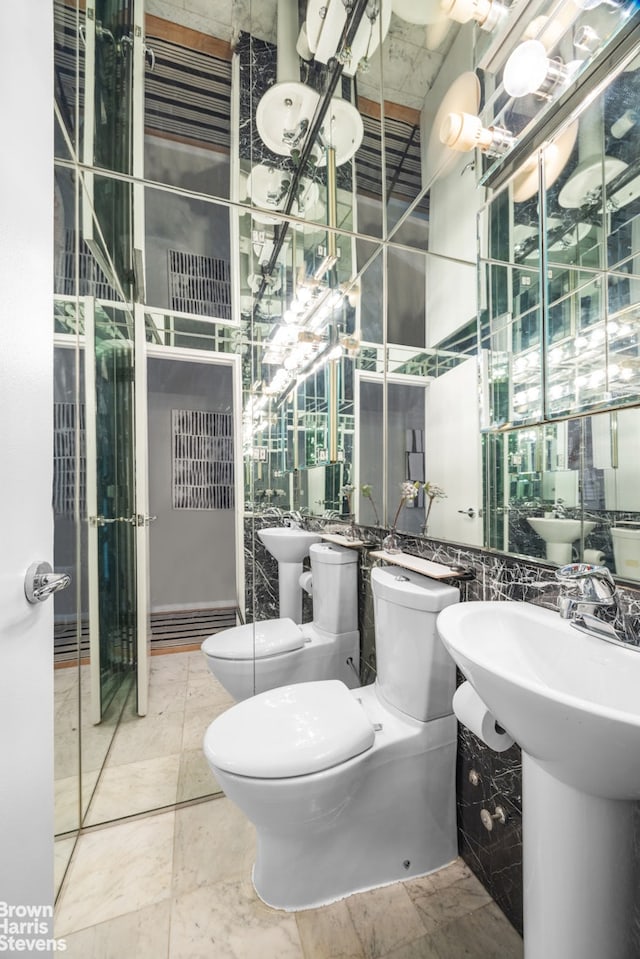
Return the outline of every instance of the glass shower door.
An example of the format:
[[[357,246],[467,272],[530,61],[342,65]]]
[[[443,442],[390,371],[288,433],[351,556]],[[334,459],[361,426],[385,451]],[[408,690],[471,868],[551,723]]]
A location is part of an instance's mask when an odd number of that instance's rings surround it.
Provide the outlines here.
[[[91,667],[91,721],[98,723],[122,684],[132,679],[136,658],[137,601],[136,582],[136,531],[134,334],[131,314],[123,307],[98,303],[88,297],[86,313],[87,360],[86,365],[88,549]]]

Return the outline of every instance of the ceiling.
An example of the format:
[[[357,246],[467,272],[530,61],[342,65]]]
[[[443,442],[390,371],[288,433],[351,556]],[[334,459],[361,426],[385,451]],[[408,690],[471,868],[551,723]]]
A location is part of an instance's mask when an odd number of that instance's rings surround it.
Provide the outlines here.
[[[263,0],[252,5],[245,0],[229,3],[216,0],[184,0],[184,7],[162,0],[146,0],[147,21],[146,40],[155,57],[155,67],[145,75],[145,128],[150,133],[208,148],[226,151],[230,148],[231,50],[241,31],[251,28],[253,36],[275,42],[276,0]],[[388,192],[407,202],[418,196],[422,187],[419,115],[425,92],[438,72],[444,55],[428,51],[424,43],[424,28],[408,25],[393,15],[380,65],[380,51],[373,55],[369,72],[356,77],[358,98],[363,107],[364,141],[356,157],[356,173],[359,190],[370,195],[380,195],[380,142],[379,92],[373,81],[384,69],[385,89],[385,143]],[[76,25],[74,9],[62,5],[56,6],[56,70],[59,99],[71,129],[75,103],[75,61]],[[184,29],[170,29],[173,23]],[[82,106],[82,89],[78,95]]]

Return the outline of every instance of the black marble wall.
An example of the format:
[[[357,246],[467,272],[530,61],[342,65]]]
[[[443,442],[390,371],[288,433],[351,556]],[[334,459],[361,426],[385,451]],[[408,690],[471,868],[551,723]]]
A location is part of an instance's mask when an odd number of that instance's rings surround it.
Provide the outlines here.
[[[518,931],[522,932],[522,847],[521,754],[517,744],[501,754],[493,751],[459,723],[457,770],[458,851]],[[468,579],[449,581],[460,589],[461,601],[482,600],[527,601],[551,608],[556,606],[558,590],[552,571],[547,565],[473,548],[440,542],[426,538],[400,535],[400,546],[406,552],[448,565],[457,564],[467,569]],[[263,619],[277,614],[277,565],[267,553],[255,534],[260,525],[279,525],[282,518],[257,514],[246,520],[247,618]],[[361,550],[359,607],[361,646],[360,672],[363,685],[375,680],[375,651],[373,609],[370,582],[371,567],[377,562],[370,557],[370,550],[379,548],[386,530],[358,526],[356,534],[368,544]],[[623,590],[623,603],[640,631],[640,590]],[[492,816],[500,806],[505,814],[505,823],[493,818],[491,831],[483,825],[481,814],[484,809]],[[328,531],[334,522],[307,519],[304,524],[309,528]],[[640,956],[640,909],[634,920],[634,932],[637,942],[636,954]],[[640,805],[636,841],[640,861]],[[311,619],[311,610],[307,607],[305,619]]]

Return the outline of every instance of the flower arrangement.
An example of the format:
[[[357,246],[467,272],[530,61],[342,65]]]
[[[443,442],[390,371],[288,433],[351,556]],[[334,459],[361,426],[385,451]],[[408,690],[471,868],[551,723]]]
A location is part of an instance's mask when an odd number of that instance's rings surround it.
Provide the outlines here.
[[[424,534],[427,530],[429,517],[433,504],[436,499],[443,499],[447,496],[442,487],[434,483],[428,482],[424,484],[424,491],[429,500],[424,522],[423,527]]]
[[[405,481],[400,485],[401,493],[401,497],[392,525],[392,531],[395,531],[400,514],[405,504],[415,499],[420,489],[420,484],[417,482]]]
[[[381,525],[378,513],[372,494],[372,486],[369,484],[361,484],[360,491],[363,497],[369,499],[370,502],[373,509],[376,523],[377,527]]]
[[[354,517],[352,506],[351,498],[356,489],[354,484],[349,483],[342,486],[341,490],[341,494],[347,501],[348,516],[350,524],[346,535],[350,539],[355,539],[356,535]]]
[[[391,527],[389,534],[385,537],[382,543],[382,548],[388,552],[399,552],[400,548],[397,542],[396,535],[396,529],[398,520],[403,507],[417,496],[420,486],[419,482],[405,481],[400,484],[401,496]]]

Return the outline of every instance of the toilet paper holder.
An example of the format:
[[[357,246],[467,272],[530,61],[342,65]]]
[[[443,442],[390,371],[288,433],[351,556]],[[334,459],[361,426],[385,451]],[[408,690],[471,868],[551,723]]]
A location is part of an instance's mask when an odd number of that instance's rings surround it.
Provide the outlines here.
[[[491,832],[494,826],[494,822],[504,825],[507,820],[507,814],[502,806],[499,805],[495,807],[494,814],[490,813],[488,809],[483,808],[480,812],[480,817],[482,824],[487,831]]]

